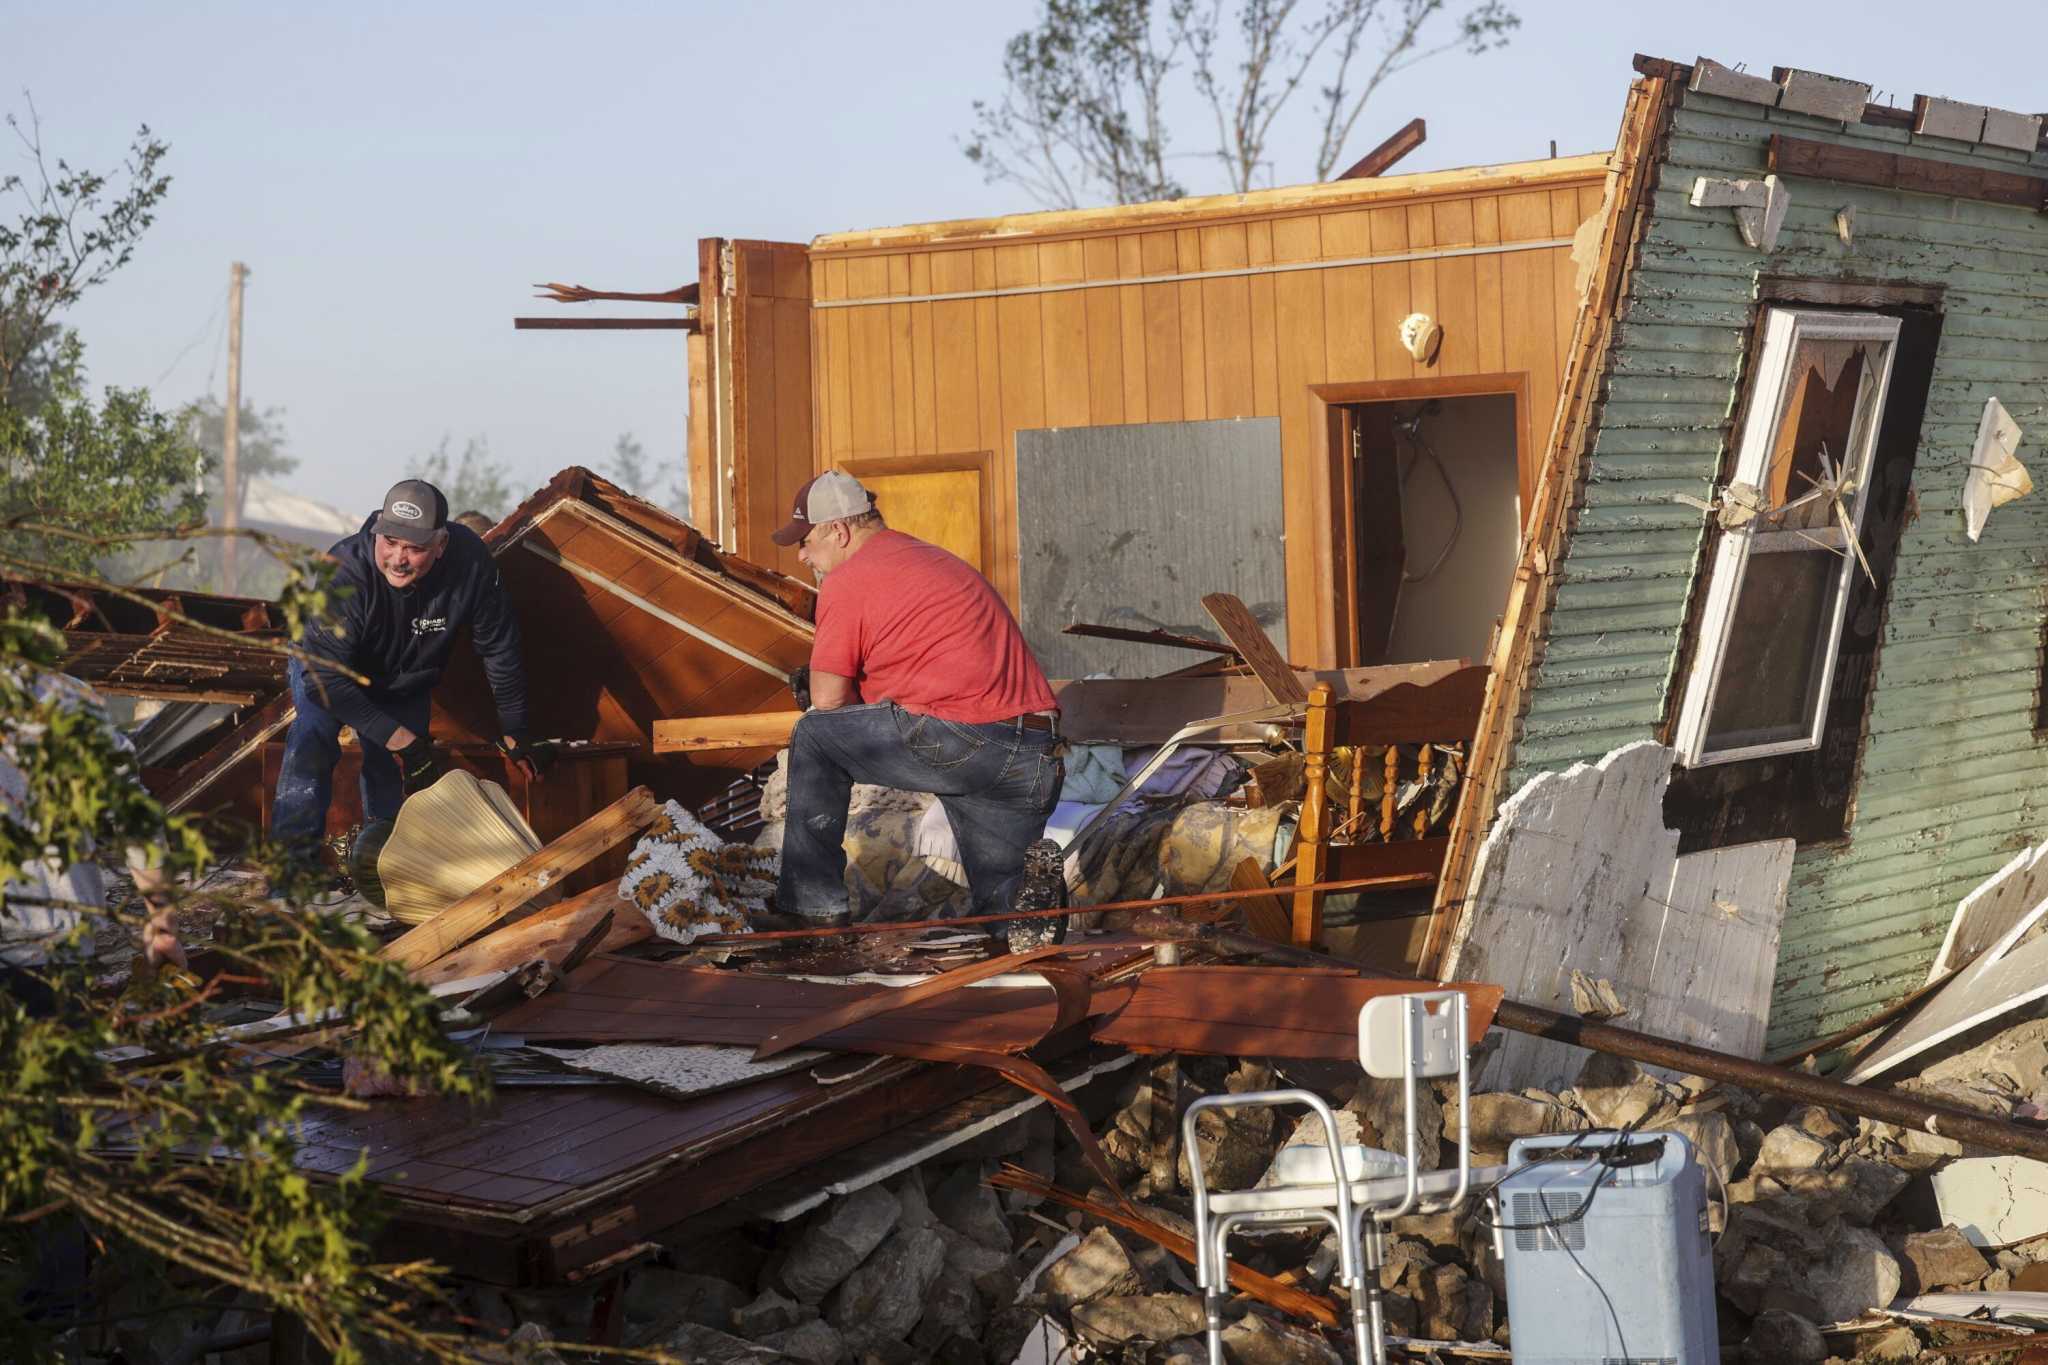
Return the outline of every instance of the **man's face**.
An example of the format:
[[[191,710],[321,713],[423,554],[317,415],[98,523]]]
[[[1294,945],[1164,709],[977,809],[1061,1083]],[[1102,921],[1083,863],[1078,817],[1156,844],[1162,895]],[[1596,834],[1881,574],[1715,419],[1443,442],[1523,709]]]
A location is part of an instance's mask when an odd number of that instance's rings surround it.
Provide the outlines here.
[[[436,533],[426,545],[417,545],[380,534],[375,536],[375,560],[379,570],[392,587],[402,589],[412,586],[430,571],[445,549],[447,537],[445,530]]]
[[[831,521],[813,527],[798,547],[798,557],[819,581],[830,571],[845,561],[850,556],[851,528],[843,521]]]

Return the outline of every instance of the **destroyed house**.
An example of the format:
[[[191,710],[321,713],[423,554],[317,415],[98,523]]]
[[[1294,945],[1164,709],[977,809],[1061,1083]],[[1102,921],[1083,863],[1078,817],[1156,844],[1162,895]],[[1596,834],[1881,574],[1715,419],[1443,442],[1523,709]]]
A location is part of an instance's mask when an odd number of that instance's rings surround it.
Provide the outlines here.
[[[869,482],[893,523],[954,549],[997,582],[1055,674],[1164,672],[1157,648],[1061,634],[1074,622],[1208,635],[1197,598],[1219,588],[1239,596],[1294,665],[1323,668],[1465,658],[1492,670],[1430,925],[1408,949],[1431,968],[1459,936],[1474,861],[1501,802],[1530,779],[1647,739],[1674,748],[1665,814],[1685,853],[1781,839],[1796,841],[1769,1017],[1774,1040],[1801,1040],[1901,996],[1923,976],[1957,898],[2027,842],[2041,764],[2041,512],[2023,499],[1966,532],[1965,500],[2003,501],[2017,481],[1999,452],[2040,417],[2048,363],[2039,120],[1939,98],[1879,106],[1858,82],[1784,69],[1772,78],[1642,58],[1613,154],[1138,205],[833,233],[801,244],[705,240],[690,345],[695,504],[708,536],[764,563],[797,567],[766,540],[804,477],[837,466]]]

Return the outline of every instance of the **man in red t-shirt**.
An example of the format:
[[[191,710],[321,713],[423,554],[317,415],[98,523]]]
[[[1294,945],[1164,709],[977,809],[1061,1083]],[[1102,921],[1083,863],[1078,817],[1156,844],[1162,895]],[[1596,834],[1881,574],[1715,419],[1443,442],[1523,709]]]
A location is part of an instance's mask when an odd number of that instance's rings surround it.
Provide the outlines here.
[[[845,923],[848,913],[843,842],[852,785],[862,782],[937,794],[951,823],[978,914],[1008,911],[1029,846],[1040,839],[1064,777],[1054,697],[1014,618],[992,586],[972,567],[943,549],[886,527],[868,491],[849,474],[829,470],[799,488],[789,523],[772,536],[777,544],[793,546],[820,582],[810,674],[810,708],[792,737],[778,909],[814,922]]]

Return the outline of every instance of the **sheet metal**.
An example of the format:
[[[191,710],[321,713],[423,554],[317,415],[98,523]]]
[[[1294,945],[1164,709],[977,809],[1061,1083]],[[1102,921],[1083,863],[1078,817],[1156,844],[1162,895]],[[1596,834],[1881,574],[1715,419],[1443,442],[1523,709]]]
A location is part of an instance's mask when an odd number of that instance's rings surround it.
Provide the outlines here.
[[[1074,678],[1102,671],[1124,677],[1149,677],[1185,663],[1185,655],[1155,646],[1063,635],[1063,626],[1078,622],[1161,629],[1208,639],[1219,637],[1199,598],[1205,593],[1225,590],[1241,598],[1283,654],[1287,650],[1280,427],[1277,417],[1018,431],[1017,494],[1020,555],[1019,617],[1028,641],[1050,676]]]

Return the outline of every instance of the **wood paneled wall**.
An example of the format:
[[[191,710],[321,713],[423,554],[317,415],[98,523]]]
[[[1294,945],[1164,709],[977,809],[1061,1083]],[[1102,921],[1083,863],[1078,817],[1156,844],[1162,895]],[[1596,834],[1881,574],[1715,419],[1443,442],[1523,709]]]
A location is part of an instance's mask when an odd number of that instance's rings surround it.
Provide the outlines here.
[[[1485,174],[1464,172],[1206,201],[1216,207],[1195,215],[1170,207],[1022,217],[962,238],[939,229],[822,239],[810,250],[810,286],[817,302],[874,299],[872,305],[815,307],[811,312],[818,469],[862,459],[976,449],[993,450],[994,582],[1014,603],[1017,590],[1015,432],[1030,428],[1268,416],[1281,417],[1288,542],[1289,632],[1305,662],[1337,663],[1330,577],[1326,408],[1311,386],[1526,373],[1534,438],[1546,437],[1577,300],[1568,245],[1325,268],[1273,269],[1293,264],[1567,239],[1600,207],[1605,175],[1598,160],[1582,158]],[[1398,323],[1414,310],[1437,316],[1446,333],[1436,365],[1419,366],[1398,343]],[[1090,288],[1090,283],[1219,271],[1251,273]],[[1190,544],[1191,563],[1208,552]]]

